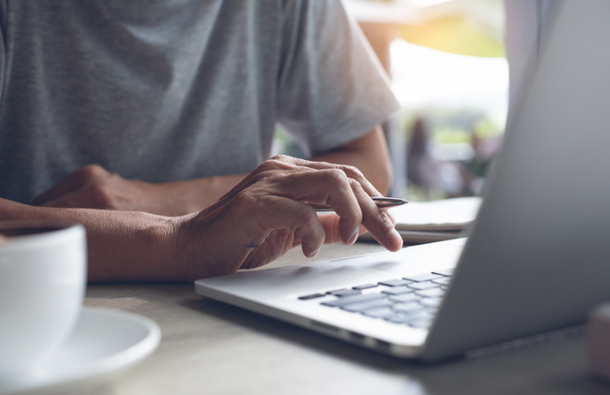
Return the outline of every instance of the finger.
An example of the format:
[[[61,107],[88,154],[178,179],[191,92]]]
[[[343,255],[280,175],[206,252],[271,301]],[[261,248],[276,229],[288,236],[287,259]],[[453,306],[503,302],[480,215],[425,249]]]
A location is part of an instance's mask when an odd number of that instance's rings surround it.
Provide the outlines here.
[[[235,207],[243,207],[244,217],[242,221],[246,226],[245,232],[240,244],[249,248],[257,248],[263,244],[272,230],[287,230],[294,233],[297,238],[301,240],[302,249],[305,256],[312,257],[317,254],[325,238],[324,230],[318,218],[314,209],[310,206],[282,196],[266,195],[259,198],[250,194],[240,194],[234,201]]]
[[[320,161],[311,161],[304,159],[292,157],[284,155],[277,155],[257,167],[250,175],[256,178],[256,174],[263,174],[268,171],[274,171],[281,170],[288,172],[335,169],[344,172],[348,178],[352,178],[358,181],[363,187],[366,192],[371,196],[383,196],[366,178],[360,170],[354,166],[342,164],[338,164]],[[244,180],[244,184],[249,185],[255,181],[252,178],[248,177]]]
[[[386,208],[387,209],[382,209],[382,210],[390,220],[395,227],[396,224],[396,220],[394,215],[391,211]]]
[[[330,212],[328,213],[319,213],[318,215],[326,235],[324,243],[327,244],[332,244],[342,242],[338,229],[337,224],[338,226],[339,217],[334,213]],[[359,236],[367,232],[367,228],[360,224],[358,234]]]
[[[112,207],[108,204],[108,200],[103,199],[103,195],[87,193],[86,188],[79,188],[77,189],[57,198],[39,205],[43,207],[68,208],[80,208],[103,209],[107,209]]]
[[[31,204],[36,206],[45,205],[84,186],[93,179],[97,177],[102,177],[109,173],[99,165],[89,165],[75,171],[49,189],[42,193],[33,200]]]
[[[332,212],[326,213],[319,213],[318,216],[325,233],[325,237],[324,244],[332,244],[342,242],[341,236],[339,232],[338,225],[340,218],[336,213]]]
[[[241,181],[228,192],[220,198],[208,208],[213,210],[226,204],[239,194],[243,190],[256,183],[274,176],[302,171],[311,171],[313,170],[296,164],[295,163],[296,158],[283,155],[278,155],[264,162],[251,172],[244,177]]]
[[[352,244],[357,239],[359,226],[362,222],[362,213],[358,201],[354,195],[349,179],[341,169],[326,169],[322,170],[297,173],[286,176],[278,177],[277,182],[268,186],[271,193],[280,196],[284,196],[307,204],[324,205],[330,206],[340,218],[336,227],[342,241],[346,244]]]
[[[376,240],[390,251],[398,251],[402,246],[403,242],[402,238],[396,230],[394,225],[394,221],[386,211],[380,209],[362,188],[361,184],[354,181],[350,183],[362,209],[362,214],[363,218],[362,223]]]
[[[328,162],[312,161],[308,161],[303,159],[295,158],[292,162],[296,165],[308,168],[313,170],[336,169],[343,171],[348,178],[354,179],[360,183],[368,195],[379,197],[383,196],[370,182],[357,167],[349,165],[329,163]]]
[[[317,255],[325,239],[325,233],[323,228],[314,209],[310,206],[301,203],[288,198],[278,197],[279,204],[271,209],[266,217],[269,221],[269,224],[275,229],[286,229],[292,231],[301,242],[301,247],[303,252],[306,257],[313,257]]]
[[[297,238],[294,233],[287,230],[273,230],[269,235],[261,246],[251,251],[240,267],[240,269],[249,269],[258,267],[263,265],[282,256],[294,247],[301,243],[300,239]]]
[[[36,197],[32,200],[31,205],[38,206],[43,206],[47,205],[51,202],[65,195],[78,189],[83,185],[80,180],[74,178],[74,177],[69,176],[57,184],[42,193]]]
[[[352,166],[335,164],[323,162],[316,162],[282,155],[278,155],[266,161],[260,165],[250,173],[237,185],[230,191],[218,200],[211,208],[214,209],[225,204],[244,189],[264,179],[276,177],[280,175],[294,174],[300,172],[310,172],[316,170],[333,170],[342,172],[349,178],[353,178],[359,182],[370,196],[382,196],[357,168]]]

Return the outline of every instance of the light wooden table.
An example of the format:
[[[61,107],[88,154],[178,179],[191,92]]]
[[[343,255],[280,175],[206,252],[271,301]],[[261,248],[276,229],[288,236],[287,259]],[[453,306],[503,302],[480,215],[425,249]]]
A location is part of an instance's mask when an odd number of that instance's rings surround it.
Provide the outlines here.
[[[319,394],[431,395],[442,394],[536,394],[610,394],[610,386],[588,379],[586,362],[586,335],[582,334],[469,360],[454,360],[434,365],[423,365],[416,362],[396,359],[238,308],[195,295],[192,285],[162,284],[145,285],[122,284],[118,285],[95,285],[88,288],[85,305],[126,310],[147,316],[159,324],[163,334],[160,346],[151,356],[138,365],[83,392],[94,395],[118,395],[255,394],[278,395]],[[318,258],[329,259],[382,250],[379,245],[358,243],[350,248],[342,245],[324,246]],[[294,250],[271,266],[280,266],[305,261],[299,250]]]

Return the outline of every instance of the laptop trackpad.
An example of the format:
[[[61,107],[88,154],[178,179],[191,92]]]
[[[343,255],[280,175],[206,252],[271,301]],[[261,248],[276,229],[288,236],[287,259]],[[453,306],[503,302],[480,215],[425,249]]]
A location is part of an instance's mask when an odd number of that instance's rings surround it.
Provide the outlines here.
[[[362,283],[383,281],[412,274],[418,274],[455,266],[462,248],[460,245],[442,242],[403,249],[395,253],[379,253],[336,260],[313,262],[307,265],[297,265],[268,269],[249,271],[241,271],[231,276],[213,278],[200,281],[210,287],[214,288],[218,287],[236,294],[251,294],[266,295],[287,293],[292,294],[335,288],[339,286],[353,286]]]

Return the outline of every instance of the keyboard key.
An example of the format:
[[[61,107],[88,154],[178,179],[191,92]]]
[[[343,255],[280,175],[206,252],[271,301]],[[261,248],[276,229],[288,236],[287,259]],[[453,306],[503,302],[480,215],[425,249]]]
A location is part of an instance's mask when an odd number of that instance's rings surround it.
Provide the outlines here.
[[[417,294],[424,297],[440,297],[444,295],[445,291],[439,288],[435,288],[437,289],[428,289],[416,291]]]
[[[404,324],[410,321],[409,317],[403,314],[393,314],[395,315],[391,315],[384,317],[385,320],[391,322],[398,324]]]
[[[331,307],[336,307],[345,306],[351,303],[355,303],[367,301],[371,301],[377,299],[382,299],[386,297],[386,294],[376,293],[369,294],[363,294],[352,296],[348,296],[340,298],[336,300],[320,303],[323,305]]]
[[[314,294],[306,295],[298,297],[299,300],[308,300],[318,298],[325,296],[325,294],[320,293],[316,293]]]
[[[432,319],[422,319],[415,321],[407,322],[408,325],[415,328],[426,328],[430,327],[431,323],[432,323]]]
[[[413,293],[408,294],[390,295],[389,294],[389,299],[396,302],[408,302],[417,300],[422,298],[417,295]]]
[[[395,287],[383,290],[382,293],[390,295],[397,295],[407,293],[412,293],[413,291],[414,290],[404,286],[402,287]]]
[[[442,298],[438,297],[426,297],[428,298],[423,298],[418,302],[422,305],[426,307],[431,307],[435,308],[439,306],[442,300]]]
[[[410,288],[416,290],[422,290],[434,288],[440,288],[440,286],[431,282],[419,282],[415,283],[412,283],[407,286]]]
[[[342,289],[340,290],[332,291],[328,292],[328,294],[340,297],[344,297],[356,295],[360,295],[362,293],[358,290],[350,289]]]
[[[440,278],[442,278],[442,276],[437,274],[428,273],[424,273],[422,274],[412,275],[404,277],[403,279],[415,282],[423,282],[432,280]]]
[[[392,280],[382,281],[378,283],[381,285],[389,286],[390,287],[403,286],[408,284],[412,282],[407,280],[401,279],[394,279]]]
[[[455,269],[453,268],[449,268],[445,269],[432,271],[432,274],[437,274],[442,276],[451,277],[453,274]]]
[[[430,320],[434,317],[434,313],[426,310],[421,310],[415,312],[406,314],[409,318],[411,323],[412,322],[416,322],[422,320]]]
[[[388,317],[394,315],[395,315],[395,313],[391,308],[387,307],[383,307],[383,308],[374,309],[365,311],[363,313],[364,315],[375,318],[381,318]]]
[[[343,310],[351,312],[364,312],[368,310],[384,307],[390,306],[394,303],[388,299],[377,299],[379,300],[370,301],[366,302],[354,303],[344,306],[339,307]]]
[[[446,277],[442,277],[434,280],[432,280],[432,284],[433,283],[446,286],[447,285],[449,284],[450,280],[450,278]]]
[[[369,284],[365,284],[353,287],[354,290],[362,290],[367,289],[374,288],[378,286],[378,284],[371,283]]]
[[[414,301],[413,302],[397,303],[393,305],[393,309],[396,311],[407,313],[413,313],[424,310],[424,307],[418,303]]]

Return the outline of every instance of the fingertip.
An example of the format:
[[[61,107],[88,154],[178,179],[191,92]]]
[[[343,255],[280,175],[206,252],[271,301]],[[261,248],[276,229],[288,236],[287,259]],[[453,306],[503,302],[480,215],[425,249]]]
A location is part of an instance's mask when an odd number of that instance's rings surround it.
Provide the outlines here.
[[[351,236],[347,244],[348,245],[353,245],[357,240],[360,234],[360,226],[357,231]]]
[[[402,238],[396,229],[392,229],[388,236],[390,242],[388,248],[390,251],[395,252],[401,249],[403,245],[403,240]]]
[[[348,245],[353,245],[357,240],[360,235],[360,227],[359,225],[355,232],[351,233],[350,234],[348,230],[340,230],[339,232],[340,236],[340,240],[343,244]]]
[[[321,246],[316,249],[306,248],[304,244],[302,248],[304,255],[308,258],[312,258],[318,255],[319,251],[320,253]]]

